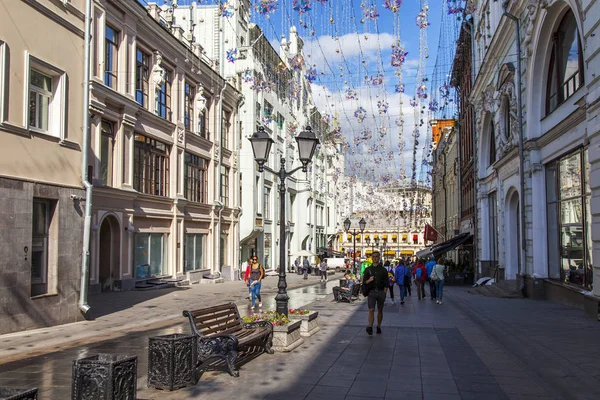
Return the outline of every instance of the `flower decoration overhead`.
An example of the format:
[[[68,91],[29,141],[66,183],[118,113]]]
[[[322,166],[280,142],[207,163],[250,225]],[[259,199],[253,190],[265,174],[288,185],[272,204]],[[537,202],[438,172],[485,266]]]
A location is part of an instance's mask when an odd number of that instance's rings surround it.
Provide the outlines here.
[[[233,16],[234,12],[234,5],[227,1],[219,3],[219,7],[220,15],[225,18],[230,18]]]
[[[237,60],[238,56],[238,52],[237,48],[233,48],[226,51],[226,58],[228,62],[233,63]]]
[[[292,5],[293,10],[296,11],[301,15],[311,10],[311,0],[293,0]]]
[[[257,13],[265,16],[268,18],[270,17],[270,14],[275,13],[275,12],[278,8],[278,0],[259,0],[255,6],[255,11],[256,9]]]
[[[360,122],[363,122],[367,115],[367,113],[366,109],[361,106],[357,108],[354,113],[355,118]]]
[[[436,100],[432,100],[429,104],[429,110],[433,112],[437,112],[439,109],[439,105],[437,101]]]
[[[385,0],[384,3],[384,7],[394,13],[398,12],[399,11],[402,4],[402,0]]]
[[[417,107],[419,103],[418,102],[415,98],[412,98],[410,101],[410,106],[413,107]]]
[[[448,14],[451,15],[456,15],[462,13],[463,9],[463,8],[460,3],[456,0],[448,0],[447,4],[448,10]]]
[[[422,11],[417,15],[416,22],[418,27],[422,29],[423,29],[427,28],[430,24],[428,20],[428,14],[426,11]]]
[[[381,73],[376,74],[378,75],[371,76],[370,79],[367,75],[366,79],[367,81],[366,83],[371,85],[374,86],[378,86],[382,84],[383,82],[383,74]]]
[[[391,65],[395,67],[400,67],[405,61],[406,57],[408,53],[404,48],[399,46],[395,46],[392,50],[391,61]]]
[[[377,102],[377,106],[379,114],[386,114],[388,111],[389,106],[387,102],[385,101],[380,100]]]
[[[305,78],[311,83],[316,81],[317,76],[317,72],[315,68],[310,68],[306,70]]]
[[[444,99],[448,99],[450,96],[450,86],[446,83],[445,83],[439,88],[440,94],[440,96]]]
[[[364,9],[364,18],[368,20],[373,20],[377,19],[380,15],[375,5],[370,5],[372,6],[366,7]]]
[[[303,68],[305,63],[304,58],[300,55],[295,55],[295,56],[287,60],[293,70],[299,70]]]
[[[405,84],[401,83],[402,84],[396,84],[395,87],[395,92],[398,93],[404,93],[405,91]]]
[[[295,100],[298,100],[302,89],[300,84],[296,81],[290,81],[289,87],[290,91],[290,97]]]
[[[265,114],[263,117],[262,121],[264,125],[269,125],[274,121],[272,113],[265,113]]]
[[[253,76],[252,72],[250,69],[246,69],[243,73],[241,77],[242,81],[245,83],[252,83],[254,79]]]
[[[357,98],[357,93],[354,89],[350,88],[347,88],[345,92],[345,95],[346,99],[351,100],[353,100]]]
[[[425,99],[428,97],[427,92],[427,86],[423,84],[424,85],[420,85],[416,90],[416,95],[421,99]]]

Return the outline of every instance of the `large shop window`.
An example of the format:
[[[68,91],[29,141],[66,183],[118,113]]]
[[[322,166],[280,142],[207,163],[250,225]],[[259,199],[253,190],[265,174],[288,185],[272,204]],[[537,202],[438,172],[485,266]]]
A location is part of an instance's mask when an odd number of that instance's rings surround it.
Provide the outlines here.
[[[553,35],[551,56],[547,79],[547,87],[546,110],[548,114],[552,113],[555,109],[575,93],[584,84],[583,65],[583,54],[576,20],[573,13],[570,9],[563,17],[559,26]]]
[[[201,270],[204,266],[204,247],[205,239],[206,235],[202,234],[185,234],[185,271]]]
[[[195,155],[189,153],[185,153],[184,190],[186,199],[193,202],[206,203],[207,199],[207,171],[208,161]]]
[[[167,235],[162,233],[135,233],[134,244],[135,248],[134,253],[134,269],[136,278],[142,279],[166,274],[167,253]]]
[[[168,147],[166,144],[142,135],[136,133],[135,138],[134,167],[134,189],[142,193],[160,196],[168,196],[169,186],[169,170]]]
[[[546,166],[546,184],[549,266],[549,277],[559,279],[565,283],[573,284],[591,289],[593,284],[590,198],[591,194],[589,186],[589,163],[587,157],[587,149],[581,149]]]
[[[52,268],[53,261],[56,262],[56,246],[52,244],[57,242],[57,240],[52,240],[51,235],[56,239],[57,234],[56,225],[57,221],[55,217],[56,201],[35,198],[33,199],[32,222],[32,237],[31,260],[31,296],[33,297],[46,294],[51,292],[49,282],[50,275],[55,275],[48,271]],[[52,235],[52,228],[53,226],[55,235]]]

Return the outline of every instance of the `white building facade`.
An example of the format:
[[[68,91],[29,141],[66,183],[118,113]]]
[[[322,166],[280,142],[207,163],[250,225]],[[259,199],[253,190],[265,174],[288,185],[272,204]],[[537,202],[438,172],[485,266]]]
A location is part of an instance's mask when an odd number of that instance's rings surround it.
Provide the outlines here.
[[[516,17],[521,25],[520,57],[522,70],[519,88],[515,23],[504,12],[502,2],[472,1],[476,8],[473,18],[475,45],[475,83],[471,97],[476,112],[479,228],[479,273],[497,273],[499,278],[518,280],[526,295],[533,297],[547,296],[579,305],[595,316],[598,310],[600,285],[594,285],[594,280],[600,279],[600,268],[596,268],[600,254],[600,209],[594,202],[600,191],[599,146],[600,72],[598,25],[600,18],[600,3],[572,0],[520,1],[506,1],[506,12]],[[518,115],[519,89],[522,96],[522,122]],[[522,159],[519,147],[521,128],[523,145]]]

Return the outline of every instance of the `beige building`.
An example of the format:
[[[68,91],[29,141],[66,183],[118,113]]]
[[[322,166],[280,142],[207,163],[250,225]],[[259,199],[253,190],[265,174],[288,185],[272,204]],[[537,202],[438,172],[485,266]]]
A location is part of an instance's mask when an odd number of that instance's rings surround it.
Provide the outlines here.
[[[236,150],[240,139],[237,120],[237,108],[242,98],[239,91],[223,79],[216,70],[220,66],[209,61],[191,33],[171,24],[173,11],[151,4],[147,9],[136,1],[98,0],[94,3],[91,99],[91,138],[94,193],[91,243],[90,280],[92,291],[126,290],[155,283],[152,278],[198,281],[203,274],[229,267],[237,262],[239,199]]]
[[[84,31],[83,0],[73,0],[66,3],[48,0],[31,1],[3,0],[0,4],[0,152],[0,224],[3,233],[0,237],[0,334],[76,321],[82,318],[77,306],[80,278],[84,202],[79,200],[84,193],[81,181],[83,46]]]

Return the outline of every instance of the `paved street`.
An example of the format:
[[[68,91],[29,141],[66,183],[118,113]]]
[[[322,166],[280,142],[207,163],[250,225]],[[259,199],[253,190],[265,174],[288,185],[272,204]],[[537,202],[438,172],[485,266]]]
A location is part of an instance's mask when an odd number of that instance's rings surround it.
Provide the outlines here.
[[[311,299],[308,308],[318,310],[322,329],[293,352],[263,355],[243,366],[237,379],[224,372],[205,372],[196,386],[170,393],[146,388],[148,336],[189,331],[186,321],[176,312],[166,326],[155,328],[149,327],[102,341],[88,337],[88,344],[0,365],[0,386],[39,386],[41,400],[70,398],[71,360],[101,352],[120,352],[138,356],[138,399],[145,399],[311,399],[511,399],[600,399],[600,374],[595,361],[600,355],[600,324],[579,311],[552,303],[528,300],[489,298],[470,293],[465,287],[448,287],[443,305],[437,305],[429,299],[420,301],[411,296],[403,306],[387,304],[382,335],[369,336],[364,332],[367,310],[363,301],[352,304],[331,303],[330,289],[336,282],[332,280],[325,286],[312,277],[313,287],[290,290],[292,301],[301,304],[302,298]],[[197,293],[200,304],[209,296]],[[154,304],[155,299],[137,305]],[[123,310],[104,317],[119,315]],[[6,338],[0,337],[3,347]]]

